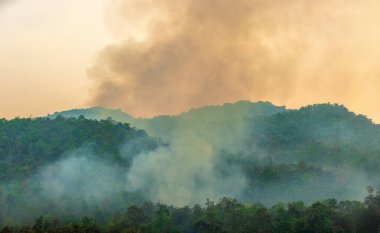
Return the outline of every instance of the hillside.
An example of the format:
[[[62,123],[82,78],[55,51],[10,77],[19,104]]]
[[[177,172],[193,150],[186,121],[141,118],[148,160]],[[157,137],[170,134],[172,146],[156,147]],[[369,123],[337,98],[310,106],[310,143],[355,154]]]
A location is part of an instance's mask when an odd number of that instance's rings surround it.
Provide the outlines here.
[[[22,222],[36,216],[50,213],[67,216],[88,214],[92,215],[101,209],[112,213],[132,203],[140,204],[145,200],[181,206],[204,202],[207,198],[218,199],[226,196],[237,198],[244,202],[260,202],[270,205],[279,201],[286,202],[301,200],[307,203],[329,198],[362,200],[366,194],[366,186],[371,185],[379,189],[380,147],[380,127],[364,116],[353,113],[341,105],[323,104],[307,106],[297,110],[287,110],[283,107],[278,107],[266,102],[251,103],[243,101],[238,103],[194,109],[177,116],[162,116],[149,119],[135,118],[119,110],[110,110],[98,107],[86,109],[79,109],[56,113],[45,118],[2,120],[0,124],[0,178],[0,216],[10,222]],[[108,118],[113,116],[117,121]]]
[[[53,119],[48,118],[22,119],[17,118],[9,121],[5,120],[0,120],[0,180],[4,180],[24,177],[25,178],[32,174],[40,167],[59,160],[76,150],[86,148],[94,154],[107,160],[128,163],[127,159],[121,155],[120,146],[130,143],[141,142],[140,147],[129,154],[132,156],[144,151],[154,150],[160,143],[154,139],[149,137],[143,130],[138,130],[131,128],[127,123],[121,123],[108,119],[99,121],[86,119],[84,117],[74,118],[69,118],[57,117]]]
[[[212,106],[191,110],[177,116],[163,116],[150,119],[132,119],[125,113],[125,120],[129,119],[138,127],[144,129],[152,135],[160,137],[172,145],[172,151],[165,152],[174,160],[186,160],[187,156],[195,160],[206,160],[206,164],[211,164],[212,170],[205,173],[221,179],[230,179],[234,185],[242,183],[234,188],[244,190],[233,194],[244,200],[258,200],[271,203],[275,200],[293,200],[294,196],[305,201],[312,201],[318,198],[327,198],[331,196],[342,198],[362,198],[366,185],[379,186],[380,150],[380,127],[364,116],[353,113],[343,106],[335,104],[320,104],[307,106],[297,110],[287,110],[283,107],[278,107],[266,102],[253,103],[243,101],[233,104],[225,104],[221,106]],[[93,109],[55,113],[70,116],[83,114],[87,117],[100,118],[111,116],[123,116],[121,111],[98,108],[95,115]],[[150,177],[162,175],[158,172],[153,174],[148,170],[138,174]],[[197,175],[180,165],[176,169],[184,169],[186,175],[192,177]],[[150,185],[139,185],[139,189],[156,190]],[[210,169],[198,164],[193,169]],[[184,178],[181,182],[188,183],[189,179]],[[222,189],[217,192],[231,193]],[[155,157],[144,157],[149,161]],[[195,185],[188,190],[196,189]],[[162,168],[171,169],[171,166]],[[207,148],[213,149],[211,153]]]
[[[243,170],[249,179],[250,186],[249,197],[254,196],[261,200],[275,199],[282,200],[293,197],[295,195],[304,200],[312,200],[317,196],[323,199],[331,195],[342,199],[351,197],[357,199],[364,194],[363,189],[370,184],[380,189],[379,169],[380,165],[380,126],[375,124],[365,116],[353,113],[343,106],[334,104],[319,104],[304,107],[298,110],[288,110],[268,116],[252,117],[246,125],[249,129],[247,135],[244,139],[244,145],[235,153],[223,152],[219,158],[227,163],[236,170]],[[261,192],[257,192],[257,186],[262,187]]]
[[[235,124],[239,124],[247,118],[262,115],[269,115],[284,111],[286,107],[276,106],[268,102],[258,102],[254,103],[247,101],[241,101],[234,103],[228,103],[217,106],[209,106],[192,109],[179,115],[169,116],[159,116],[147,119],[141,118],[136,118],[118,109],[108,109],[101,107],[95,107],[84,109],[77,109],[60,112],[57,112],[48,116],[48,117],[53,118],[59,115],[65,117],[78,117],[82,115],[89,119],[98,119],[96,120],[106,119],[110,116],[115,121],[127,123],[137,128],[146,130],[150,135],[168,139],[172,137],[173,130],[196,127],[202,130],[206,127],[210,126],[214,129]]]
[[[136,156],[141,153],[152,151],[159,147],[165,146],[161,141],[148,136],[145,131],[132,128],[127,123],[121,123],[108,119],[99,121],[87,119],[83,117],[73,118],[58,117],[54,118],[47,118],[0,120],[0,226],[2,221],[14,224],[31,220],[37,216],[46,214],[67,215],[81,215],[87,213],[92,213],[99,208],[106,210],[114,210],[117,206],[141,200],[130,193],[126,197],[124,174]]]
[[[339,167],[340,166],[350,166],[360,168],[365,170],[371,174],[376,174],[380,165],[380,125],[376,125],[369,119],[362,115],[357,115],[341,105],[320,104],[304,107],[298,110],[290,110],[267,117],[260,117],[252,119],[251,123],[252,125],[250,138],[255,141],[256,146],[265,148],[265,153],[274,160],[287,162],[296,161],[303,161],[319,165]]]
[[[108,109],[101,107],[90,107],[92,108],[80,109],[75,109],[59,112],[57,112],[53,114],[49,114],[48,117],[49,118],[53,119],[60,115],[66,118],[70,118],[72,117],[77,118],[81,116],[85,116],[87,119],[102,120],[109,118],[109,117],[118,122],[128,123],[130,124],[134,122],[135,121],[134,117],[133,117],[126,113],[121,111],[120,109]]]

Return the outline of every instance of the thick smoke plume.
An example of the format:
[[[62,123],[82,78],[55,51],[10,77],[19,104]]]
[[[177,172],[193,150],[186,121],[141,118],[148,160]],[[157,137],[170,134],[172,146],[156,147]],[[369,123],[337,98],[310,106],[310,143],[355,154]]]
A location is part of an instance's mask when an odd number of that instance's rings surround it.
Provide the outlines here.
[[[23,182],[15,180],[4,183],[0,183],[0,202],[8,215],[7,219],[2,219],[14,224],[24,223],[29,221],[31,223],[36,217],[48,214],[54,217],[65,215],[68,216],[77,216],[90,215],[99,210],[106,211],[112,210],[113,211],[117,210],[121,205],[130,204],[124,197],[125,189],[125,177],[120,174],[125,173],[120,166],[100,158],[93,155],[90,149],[86,148],[82,148],[74,152],[69,153],[62,159],[50,164],[41,167],[38,172]],[[13,193],[17,193],[16,197]]]
[[[128,123],[137,128],[146,130],[148,135],[161,138],[165,142],[161,147],[135,154],[135,148],[144,147],[144,143],[134,140],[126,142],[120,149],[121,157],[130,161],[128,169],[120,175],[122,181],[116,178],[118,187],[122,186],[127,193],[135,193],[147,200],[180,206],[202,203],[208,198],[215,200],[224,196],[233,197],[245,202],[261,202],[270,205],[279,201],[286,202],[301,200],[308,203],[333,197],[342,200],[350,199],[361,200],[366,195],[365,186],[379,184],[371,172],[364,171],[362,166],[353,166],[350,157],[334,154],[344,148],[349,148],[353,151],[361,151],[362,139],[352,140],[360,137],[354,126],[360,119],[350,122],[343,120],[353,116],[342,108],[330,106],[327,112],[323,112],[323,105],[316,107],[319,111],[307,116],[301,132],[286,118],[296,119],[304,114],[305,110],[290,111],[288,116],[285,108],[264,102],[252,103],[245,101],[219,106],[212,106],[195,109],[177,116],[162,116],[149,119],[135,118],[118,110],[109,110],[102,108],[69,111],[61,114],[67,117],[77,117],[81,115],[94,119],[105,119],[109,117]],[[286,145],[280,147],[263,145],[262,140],[273,133],[283,139],[274,139],[275,142],[288,141]],[[307,138],[308,143],[302,143],[292,136],[300,134]],[[319,148],[310,159],[306,156],[315,146]],[[284,113],[279,116],[284,122],[273,122],[277,115],[276,113]],[[341,115],[336,119],[334,114],[343,112],[346,118]],[[363,152],[358,152],[359,159]]]
[[[142,153],[135,158],[127,175],[127,190],[134,192],[140,192],[148,199],[157,202],[169,203],[179,206],[184,206],[189,204],[202,203],[208,198],[216,199],[226,196],[241,197],[244,189],[247,185],[245,177],[241,170],[234,170],[232,166],[218,166],[218,169],[225,169],[233,172],[227,176],[222,176],[217,173],[216,165],[217,153],[223,148],[228,148],[233,151],[240,145],[239,140],[243,138],[245,132],[243,127],[238,127],[245,125],[244,122],[239,122],[230,127],[228,124],[225,128],[211,127],[209,122],[202,121],[198,122],[182,120],[177,122],[177,127],[171,131],[167,128],[168,139],[170,146],[147,153]],[[154,126],[146,129],[154,134],[155,131]]]
[[[289,0],[281,1],[269,0],[179,0],[118,0],[112,2],[108,16],[108,22],[120,42],[109,46],[102,51],[95,64],[89,71],[89,76],[95,81],[96,85],[91,103],[112,107],[120,107],[134,115],[145,117],[160,114],[171,114],[178,113],[193,107],[236,101],[242,99],[256,100],[264,99],[294,107],[311,103],[332,101],[345,104],[357,111],[373,114],[373,100],[379,97],[374,87],[378,84],[380,47],[378,43],[380,36],[379,28],[380,22],[378,1],[329,0],[313,1]]]

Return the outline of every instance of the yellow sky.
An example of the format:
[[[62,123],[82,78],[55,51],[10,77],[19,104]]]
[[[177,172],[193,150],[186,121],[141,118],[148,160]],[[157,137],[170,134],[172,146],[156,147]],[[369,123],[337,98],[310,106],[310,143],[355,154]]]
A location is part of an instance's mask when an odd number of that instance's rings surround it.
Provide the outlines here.
[[[295,4],[290,10],[287,2],[242,0],[238,2],[251,6],[253,2],[259,2],[263,14],[255,11],[256,5],[245,10],[240,7],[226,8],[228,12],[242,11],[242,21],[246,18],[268,23],[272,27],[255,25],[254,38],[270,35],[263,43],[246,45],[250,41],[242,40],[237,48],[250,48],[257,53],[252,60],[250,52],[229,54],[235,49],[235,38],[246,38],[246,29],[242,26],[242,30],[204,25],[199,27],[203,19],[218,24],[218,19],[229,20],[230,15],[215,10],[211,3],[219,1],[167,0],[0,0],[0,117],[12,118],[16,117],[41,116],[57,111],[83,107],[90,103],[120,108],[135,115],[157,115],[169,112],[176,113],[207,104],[220,104],[225,101],[232,102],[240,99],[259,100],[269,100],[276,104],[296,108],[304,105],[323,102],[337,102],[345,105],[353,111],[366,115],[380,122],[380,65],[380,29],[379,2],[375,0],[358,1],[348,0],[321,1],[311,5],[310,12],[305,12],[309,4]],[[87,77],[88,68],[105,68],[96,59],[101,50],[105,65],[112,65],[112,77]],[[159,19],[165,23],[166,17],[170,19],[166,25],[177,26],[166,30],[153,30],[152,35],[158,36],[149,40],[150,19]],[[227,55],[224,63],[218,45],[222,45],[227,54],[243,60],[235,64],[226,64],[231,60]],[[193,77],[208,76],[198,82],[205,84],[196,92],[186,82],[193,83]],[[124,40],[132,36],[137,40],[149,39],[143,47],[137,43],[137,50],[132,49],[134,44]],[[250,89],[245,83],[232,84],[241,80],[234,78],[246,71],[249,78],[240,78],[255,87]],[[304,54],[305,60],[295,57],[291,72],[283,73],[291,63],[292,54]],[[180,58],[175,64],[166,58],[177,54],[186,55],[182,65]],[[173,3],[172,15],[160,15],[169,2]],[[210,63],[210,75],[193,72]],[[219,69],[226,72],[225,79],[212,79]],[[206,46],[205,51],[186,48],[189,41],[200,48]],[[226,41],[222,36],[224,31],[238,34]],[[230,19],[232,25],[242,25],[239,16]],[[250,74],[262,75],[262,80],[257,77],[251,83]],[[276,22],[286,21],[283,29],[276,27]],[[273,52],[255,57],[260,50]],[[117,2],[133,2],[125,8]],[[109,88],[110,81],[123,86]],[[142,65],[125,70],[130,64],[141,64]],[[168,109],[168,100],[173,100],[172,109]],[[102,49],[109,44],[114,45],[111,50]],[[192,30],[201,29],[199,34],[192,35]],[[188,9],[184,17],[180,16],[181,10]],[[150,65],[146,65],[146,58],[152,58],[156,55],[155,59],[150,59]],[[193,60],[190,54],[205,60]],[[179,37],[187,43],[177,44]],[[220,30],[219,35],[212,32],[215,28]],[[222,38],[219,44],[215,42],[218,36]],[[291,92],[283,92],[289,88],[284,84],[289,84]],[[178,98],[172,98],[179,93],[183,98]],[[218,17],[209,17],[209,11]],[[215,53],[207,54],[211,47]],[[256,13],[256,17],[250,18],[251,13]],[[203,89],[212,96],[204,95]],[[193,25],[185,20],[194,20]],[[182,37],[172,36],[174,32]],[[218,66],[220,62],[228,67]],[[220,90],[214,90],[217,83]],[[218,2],[228,4],[228,0]],[[180,8],[181,4],[190,8]],[[100,84],[99,90],[93,87]],[[149,71],[157,69],[154,74]],[[157,88],[158,83],[164,86]],[[160,105],[160,100],[166,109]],[[214,54],[218,59],[213,59]]]
[[[106,31],[103,18],[103,0],[12,0],[0,5],[0,117],[11,118],[17,116],[38,116],[65,109],[81,107],[86,100],[89,90],[89,81],[86,75],[87,68],[92,62],[98,51],[110,41],[109,33]]]

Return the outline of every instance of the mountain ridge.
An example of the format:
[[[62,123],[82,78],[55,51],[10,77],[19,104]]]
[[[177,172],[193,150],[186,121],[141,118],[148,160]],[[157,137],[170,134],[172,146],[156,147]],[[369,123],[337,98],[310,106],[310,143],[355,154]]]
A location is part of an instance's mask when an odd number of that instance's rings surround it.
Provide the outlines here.
[[[315,104],[292,110],[265,102],[253,103],[246,101],[190,110],[177,116],[162,116],[150,119],[136,119],[120,110],[109,110],[99,107],[70,110],[40,118],[5,120],[0,121],[0,164],[3,181],[0,187],[6,195],[14,195],[22,204],[31,195],[42,204],[46,195],[54,202],[63,202],[74,206],[90,197],[96,200],[89,209],[95,210],[97,204],[102,205],[112,198],[112,206],[119,205],[118,201],[124,194],[128,203],[145,200],[180,206],[203,202],[207,197],[215,199],[225,196],[233,197],[245,202],[260,201],[267,204],[300,200],[310,203],[314,201],[332,197],[342,200],[350,199],[361,200],[365,195],[365,189],[368,184],[380,189],[380,127],[365,116],[353,113],[341,104]],[[43,186],[44,193],[34,193],[25,183],[35,187]],[[73,176],[66,171],[72,171],[82,179],[73,183]],[[98,185],[105,188],[97,192],[97,198],[93,197],[91,192],[98,189]],[[44,184],[30,174],[42,175]],[[23,206],[17,206],[13,214],[17,215]],[[79,186],[82,194],[73,193]],[[70,200],[66,198],[68,194],[76,196]],[[49,193],[56,188],[61,191],[57,193]],[[18,185],[7,185],[7,180]],[[118,119],[127,123],[118,123]]]

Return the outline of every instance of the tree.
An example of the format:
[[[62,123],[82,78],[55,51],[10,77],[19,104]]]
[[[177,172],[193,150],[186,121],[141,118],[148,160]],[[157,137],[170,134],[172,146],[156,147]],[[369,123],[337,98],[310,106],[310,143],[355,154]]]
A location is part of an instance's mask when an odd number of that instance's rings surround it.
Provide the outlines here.
[[[83,217],[82,220],[82,222],[80,226],[80,232],[83,233],[101,233],[101,231],[100,227],[93,218]]]
[[[128,207],[126,215],[129,223],[128,225],[131,227],[137,228],[138,229],[142,224],[146,222],[147,218],[142,208],[136,205],[132,205]]]
[[[219,202],[217,206],[219,208],[218,209],[222,211],[222,218],[221,220],[223,228],[222,229],[228,232],[229,232],[233,233],[238,232],[238,225],[242,219],[242,217],[239,211],[239,209],[243,206],[235,199],[223,197]]]
[[[159,233],[169,233],[172,229],[170,217],[170,213],[169,209],[166,205],[160,204],[156,213],[156,217],[154,221],[153,228],[154,226],[154,232]]]
[[[248,226],[248,232],[257,233],[274,233],[274,228],[272,222],[272,218],[270,214],[266,208],[261,208],[257,210],[253,216],[252,215],[251,221]]]
[[[308,212],[306,226],[309,232],[318,233],[333,233],[333,222],[331,218],[331,210],[326,206],[319,202],[317,202],[312,205]]]

